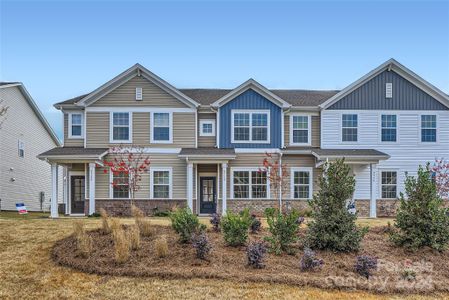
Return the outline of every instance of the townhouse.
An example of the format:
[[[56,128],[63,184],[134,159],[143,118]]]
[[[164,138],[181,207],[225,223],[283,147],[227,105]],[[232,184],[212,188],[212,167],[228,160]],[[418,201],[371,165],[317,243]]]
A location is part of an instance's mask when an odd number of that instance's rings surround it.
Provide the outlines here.
[[[103,208],[116,215],[129,214],[130,194],[126,186],[127,176],[106,174],[101,169],[102,161],[111,156],[109,149],[115,146],[142,146],[151,159],[150,170],[143,176],[141,188],[135,195],[135,203],[147,213],[168,209],[174,206],[187,206],[200,215],[240,210],[247,207],[260,214],[267,207],[277,206],[279,202],[266,174],[258,171],[267,152],[287,165],[290,176],[289,191],[282,196],[281,203],[286,208],[307,208],[307,203],[317,189],[324,162],[344,157],[356,179],[356,189],[353,197],[360,216],[385,216],[394,214],[398,203],[397,198],[404,189],[405,174],[416,174],[417,166],[449,155],[449,96],[392,58],[341,91],[272,90],[250,79],[234,89],[177,89],[138,63],[90,93],[54,105],[64,113],[64,145],[43,153],[38,157],[51,163],[53,178],[53,195],[56,200],[58,167],[63,166],[68,175],[66,183],[68,192],[63,200],[66,214],[91,214]],[[118,176],[125,184],[121,186],[111,185]],[[57,204],[55,199],[51,215],[57,218]]]

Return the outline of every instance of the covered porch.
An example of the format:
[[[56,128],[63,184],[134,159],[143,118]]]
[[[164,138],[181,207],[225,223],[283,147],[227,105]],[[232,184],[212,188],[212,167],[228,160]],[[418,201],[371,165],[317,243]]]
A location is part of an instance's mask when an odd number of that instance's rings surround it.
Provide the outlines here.
[[[108,154],[108,148],[92,148],[70,147],[58,147],[45,152],[38,156],[39,159],[47,161],[51,166],[51,173],[52,179],[51,184],[52,188],[51,197],[51,218],[58,218],[59,214],[58,209],[58,166],[62,166],[65,170],[64,187],[64,201],[65,205],[64,212],[67,215],[90,215],[95,213],[95,170],[97,166],[103,166],[102,160],[104,156]],[[86,199],[89,198],[88,207],[85,207]],[[88,177],[88,186],[86,183],[86,177]]]

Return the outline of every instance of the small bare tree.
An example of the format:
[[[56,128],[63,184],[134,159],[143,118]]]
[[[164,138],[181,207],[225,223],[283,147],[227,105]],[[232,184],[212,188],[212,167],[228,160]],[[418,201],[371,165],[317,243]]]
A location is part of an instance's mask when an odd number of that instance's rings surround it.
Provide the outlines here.
[[[437,188],[437,191],[440,197],[447,199],[449,196],[449,161],[447,161],[443,158],[439,159],[436,159],[433,165],[434,166],[430,166],[430,170],[432,173],[433,178]]]
[[[6,115],[9,108],[9,106],[5,105],[3,99],[0,99],[0,130],[1,128],[3,123],[6,119]]]

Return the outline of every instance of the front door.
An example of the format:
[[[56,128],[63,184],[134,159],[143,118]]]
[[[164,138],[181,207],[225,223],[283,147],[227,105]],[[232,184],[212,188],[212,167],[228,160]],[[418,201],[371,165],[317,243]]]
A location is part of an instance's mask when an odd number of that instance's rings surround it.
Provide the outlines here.
[[[85,194],[85,177],[83,176],[71,176],[71,214],[83,214],[84,212]]]
[[[212,214],[216,212],[216,177],[200,177],[200,214]]]

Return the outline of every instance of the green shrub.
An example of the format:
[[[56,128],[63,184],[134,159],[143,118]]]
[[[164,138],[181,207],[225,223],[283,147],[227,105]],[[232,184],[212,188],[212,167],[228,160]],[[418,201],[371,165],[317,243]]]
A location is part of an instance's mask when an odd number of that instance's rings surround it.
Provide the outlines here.
[[[284,252],[291,253],[291,244],[298,240],[298,235],[297,237],[299,227],[298,220],[299,214],[296,210],[292,210],[290,213],[286,214],[281,213],[278,209],[270,208],[265,209],[265,216],[267,217],[267,221],[271,235],[271,236],[265,238],[266,241],[270,243],[270,251],[278,255]]]
[[[189,208],[180,208],[182,209],[177,209],[170,213],[170,219],[172,224],[172,228],[180,235],[180,242],[186,243],[190,242],[193,232],[194,233],[204,228],[201,226],[198,219],[196,215],[193,214]]]
[[[250,224],[250,218],[249,211],[250,210],[246,209],[239,214],[236,214],[229,212],[222,218],[221,223],[221,227],[224,239],[227,245],[232,246],[240,246],[245,244],[247,240],[248,236],[248,231]]]
[[[431,172],[428,164],[427,168],[419,167],[417,177],[410,176],[406,175],[405,186],[405,190],[406,198],[402,192],[400,198],[400,206],[398,210],[395,224],[395,228],[390,235],[391,240],[398,246],[403,246],[412,250],[427,246],[437,250],[442,251],[447,248],[449,241],[449,217],[447,214],[447,209],[443,208],[443,202],[438,194],[436,186],[431,177]]]
[[[338,252],[358,251],[361,241],[368,228],[358,228],[355,223],[357,215],[349,212],[347,206],[347,200],[351,199],[354,191],[355,183],[354,176],[349,175],[350,171],[350,167],[344,163],[344,158],[331,163],[327,162],[324,166],[324,171],[319,183],[319,191],[309,203],[312,209],[312,215],[313,219],[309,222],[306,243],[311,249],[326,249]]]

